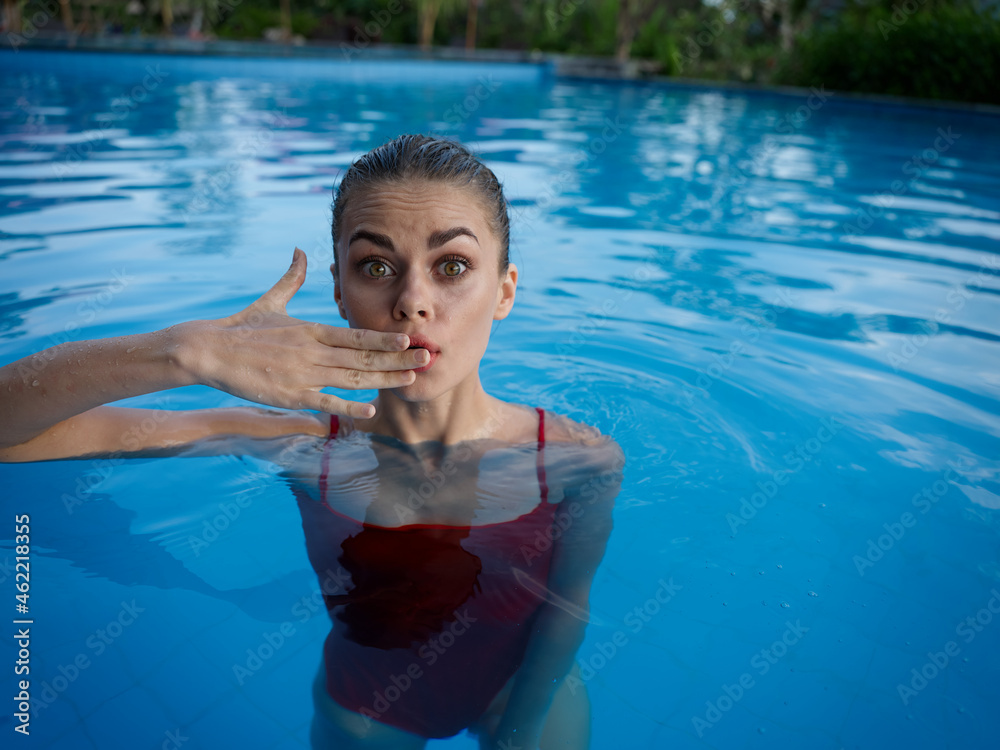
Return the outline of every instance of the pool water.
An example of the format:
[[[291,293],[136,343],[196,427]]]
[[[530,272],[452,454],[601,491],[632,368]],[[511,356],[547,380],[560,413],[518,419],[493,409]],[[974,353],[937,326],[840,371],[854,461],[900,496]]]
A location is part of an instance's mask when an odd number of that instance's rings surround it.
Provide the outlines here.
[[[481,373],[487,389],[501,398],[544,407],[598,427],[618,441],[628,461],[607,552],[593,583],[592,620],[577,659],[593,700],[593,748],[988,748],[1000,733],[1000,345],[1000,118],[995,114],[858,101],[819,91],[802,96],[696,87],[559,78],[547,66],[408,61],[224,59],[21,51],[0,53],[0,361],[8,362],[62,341],[154,330],[187,319],[223,317],[247,305],[282,275],[296,244],[309,254],[310,276],[288,309],[298,318],[338,324],[329,274],[330,187],[355,156],[404,131],[454,135],[480,152],[506,185],[513,212],[512,254],[522,276],[514,313],[496,326]],[[6,696],[15,695],[15,515],[31,515],[31,734],[17,746],[44,748],[305,748],[312,709],[309,687],[329,625],[305,551],[299,514],[287,483],[265,462],[226,456],[1,465],[0,587],[11,619],[0,651]],[[232,405],[237,399],[199,386],[132,399],[134,405],[171,409]],[[0,731],[11,736],[17,723],[9,700]],[[475,747],[466,735],[430,747]]]

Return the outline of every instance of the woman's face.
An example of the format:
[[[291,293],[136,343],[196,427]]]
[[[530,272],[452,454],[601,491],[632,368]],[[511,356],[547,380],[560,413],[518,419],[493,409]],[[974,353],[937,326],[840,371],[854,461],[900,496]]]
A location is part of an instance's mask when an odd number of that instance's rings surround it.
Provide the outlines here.
[[[470,190],[435,182],[410,180],[378,186],[352,197],[341,218],[337,240],[339,267],[334,269],[335,297],[341,316],[354,328],[403,333],[432,353],[430,363],[418,370],[414,384],[393,390],[407,401],[430,401],[470,378],[478,378],[478,367],[487,347],[492,321],[507,317],[515,297],[517,270],[512,264],[502,276],[499,271],[501,249],[480,202]]]

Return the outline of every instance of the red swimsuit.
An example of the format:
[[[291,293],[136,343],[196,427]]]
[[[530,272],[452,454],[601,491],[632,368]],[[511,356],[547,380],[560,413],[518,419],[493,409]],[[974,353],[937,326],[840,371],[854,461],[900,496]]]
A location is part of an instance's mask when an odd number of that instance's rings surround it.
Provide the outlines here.
[[[331,434],[324,448],[320,487],[322,503],[300,495],[299,500],[309,557],[321,580],[326,579],[325,597],[334,626],[324,644],[328,694],[340,705],[376,720],[428,738],[450,737],[476,722],[520,665],[541,599],[519,583],[514,571],[531,576],[536,591],[547,583],[551,546],[537,541],[550,538],[556,505],[549,503],[544,466],[544,412],[540,408],[536,466],[541,502],[532,510],[510,521],[474,526],[411,525],[384,527],[357,521],[334,510],[336,497],[328,497],[331,452],[339,427],[336,416],[331,418]],[[372,473],[360,471],[350,478],[350,486],[362,485]],[[328,583],[339,579],[351,581],[345,588],[331,588]]]

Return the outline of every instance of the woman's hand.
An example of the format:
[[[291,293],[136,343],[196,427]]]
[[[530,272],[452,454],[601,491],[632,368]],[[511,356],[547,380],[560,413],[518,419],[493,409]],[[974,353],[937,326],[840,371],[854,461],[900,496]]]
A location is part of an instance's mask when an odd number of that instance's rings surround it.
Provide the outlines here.
[[[307,409],[360,418],[371,417],[375,411],[373,406],[346,400],[321,392],[322,388],[361,389],[391,388],[411,384],[416,376],[412,369],[427,363],[430,354],[424,349],[408,350],[409,340],[405,335],[331,326],[299,320],[286,315],[286,306],[306,279],[306,255],[296,247],[291,267],[273,287],[247,308],[227,318],[211,321],[196,321],[176,326],[174,332],[179,338],[178,361],[192,376],[192,380],[261,404],[289,409]]]

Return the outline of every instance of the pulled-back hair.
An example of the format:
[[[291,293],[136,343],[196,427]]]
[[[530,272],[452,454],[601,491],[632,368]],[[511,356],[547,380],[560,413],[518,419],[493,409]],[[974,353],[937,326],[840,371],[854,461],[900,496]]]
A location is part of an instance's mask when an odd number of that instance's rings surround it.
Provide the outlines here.
[[[437,181],[460,187],[469,187],[482,204],[489,224],[500,244],[500,273],[506,272],[509,262],[509,219],[506,200],[500,182],[492,171],[463,145],[455,141],[423,135],[408,134],[400,136],[374,149],[355,161],[342,179],[334,194],[332,228],[335,262],[337,258],[337,236],[344,212],[352,196],[379,186],[410,179]]]

